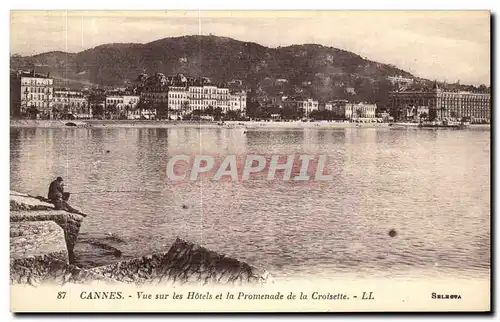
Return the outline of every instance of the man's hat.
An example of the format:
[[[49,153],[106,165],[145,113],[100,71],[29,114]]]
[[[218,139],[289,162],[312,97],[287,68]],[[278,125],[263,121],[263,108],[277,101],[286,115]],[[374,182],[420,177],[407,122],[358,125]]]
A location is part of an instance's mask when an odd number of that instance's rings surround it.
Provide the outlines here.
[[[57,177],[57,179],[55,180],[59,181],[63,181],[63,178],[61,177]]]

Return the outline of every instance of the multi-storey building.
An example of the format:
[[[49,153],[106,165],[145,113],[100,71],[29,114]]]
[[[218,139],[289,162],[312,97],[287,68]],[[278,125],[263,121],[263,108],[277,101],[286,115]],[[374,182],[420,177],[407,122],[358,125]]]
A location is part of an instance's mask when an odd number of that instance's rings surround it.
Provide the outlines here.
[[[175,118],[181,117],[187,113],[191,112],[191,107],[188,100],[188,88],[185,86],[169,86],[167,90],[167,102],[169,114]]]
[[[217,87],[213,85],[208,85],[203,86],[203,108],[204,110],[210,107],[211,107],[215,108],[217,104]]]
[[[336,100],[329,101],[327,102],[323,102],[319,104],[319,110],[321,111],[325,111],[323,110],[334,112],[340,107],[345,106],[348,102],[348,100],[338,99]]]
[[[352,112],[352,118],[356,119],[359,118],[375,118],[376,116],[376,111],[377,107],[376,104],[359,103],[357,104],[349,103],[351,104],[346,104],[351,106]]]
[[[204,105],[203,100],[203,86],[189,86],[188,89],[188,97],[189,107],[191,111],[198,110],[203,110]]]
[[[303,109],[306,117],[309,117],[310,113],[319,109],[319,101],[308,98],[288,98],[283,101],[283,106],[286,108],[299,109]]]
[[[411,86],[414,82],[415,81],[411,78],[404,77],[400,75],[396,76],[388,76],[387,79],[392,85],[395,85],[400,87],[404,87]]]
[[[72,90],[67,88],[62,88],[58,89],[54,89],[53,102],[53,106],[54,116],[57,118],[63,116],[72,115],[75,117],[91,117],[92,113],[87,97],[80,91],[76,90]]]
[[[117,95],[113,96],[107,96],[105,102],[106,106],[115,106],[120,110],[125,110],[130,111],[135,110],[139,102],[140,98],[140,97],[136,95]]]
[[[160,118],[168,118],[168,81],[165,75],[161,73],[157,73],[144,80],[141,91],[140,96],[140,100],[151,109],[156,111],[155,115]]]
[[[397,120],[406,120],[412,118],[417,118],[428,110],[428,119],[440,121],[442,120],[459,121],[466,117],[473,122],[490,122],[490,94],[486,93],[458,92],[446,92],[441,90],[436,83],[432,90],[424,91],[410,91],[390,92],[391,104],[391,114]]]
[[[333,102],[327,103],[327,106],[331,106],[331,110],[334,116],[338,118],[345,119],[357,119],[376,118],[376,104],[358,103],[350,103],[346,100],[337,100]]]
[[[247,98],[246,92],[242,91],[240,92],[234,92],[230,94],[229,106],[228,107],[229,110],[245,112],[246,110],[246,96]]]
[[[24,116],[39,118],[53,118],[52,104],[53,100],[53,80],[49,74],[45,75],[33,72],[20,71],[11,74],[10,84],[11,96],[11,116],[15,117]]]
[[[219,108],[224,112],[231,110],[230,103],[231,96],[230,92],[228,88],[224,88],[218,87],[215,94],[216,96],[216,104],[215,108]]]
[[[246,93],[242,92],[237,94],[233,97],[228,88],[213,85],[208,78],[198,78],[186,77],[180,74],[166,77],[162,74],[156,74],[144,80],[143,75],[143,84],[140,97],[143,102],[158,109],[158,115],[171,118],[179,118],[191,113],[196,110],[204,111],[208,109],[220,109],[224,112],[238,108],[243,110],[246,109]]]
[[[343,101],[335,102],[328,103],[329,107],[331,106],[331,110],[334,117],[341,119],[352,119],[353,115],[353,104],[349,104],[347,100]]]

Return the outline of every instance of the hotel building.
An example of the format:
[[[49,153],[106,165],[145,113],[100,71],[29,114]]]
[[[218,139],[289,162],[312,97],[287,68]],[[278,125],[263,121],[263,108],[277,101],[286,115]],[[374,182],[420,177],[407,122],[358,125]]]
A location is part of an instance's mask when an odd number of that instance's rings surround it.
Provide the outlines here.
[[[53,98],[53,79],[49,77],[50,75],[39,74],[34,72],[19,71],[15,73],[12,73],[10,78],[11,116],[16,117],[28,116],[35,118],[53,118],[52,106]]]
[[[81,91],[73,90],[65,88],[59,89],[54,89],[54,98],[53,105],[54,115],[56,118],[70,114],[76,117],[85,117],[89,118],[92,114],[87,98]]]
[[[319,108],[319,101],[308,98],[288,98],[284,100],[283,101],[283,107],[288,108],[297,109],[303,109],[305,113],[305,117],[309,117],[310,113],[313,111],[317,111]]]
[[[490,112],[491,108],[490,104],[490,94],[484,93],[460,92],[446,92],[442,90],[435,84],[432,90],[426,91],[411,91],[393,92],[390,94],[391,102],[391,114],[397,120],[419,119],[424,112],[420,112],[428,110],[428,120],[439,120],[459,121],[463,118],[469,118],[471,122],[490,122]]]
[[[204,111],[210,108],[214,109],[219,108],[224,112],[234,109],[238,109],[242,110],[246,109],[246,92],[231,94],[228,88],[220,87],[210,84],[206,77],[198,80],[180,75],[166,77],[162,74],[155,74],[147,79],[143,85],[140,97],[145,103],[156,107],[159,117],[167,118],[165,117],[179,118],[191,113],[195,110],[199,110]]]

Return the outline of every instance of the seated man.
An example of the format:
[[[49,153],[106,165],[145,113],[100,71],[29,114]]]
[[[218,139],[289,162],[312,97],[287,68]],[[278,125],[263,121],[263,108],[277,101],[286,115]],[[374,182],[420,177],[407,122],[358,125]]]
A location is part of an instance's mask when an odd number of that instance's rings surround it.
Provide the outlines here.
[[[67,210],[68,206],[66,202],[69,198],[69,193],[65,193],[64,190],[64,186],[62,177],[57,177],[57,179],[50,183],[48,194],[48,199],[55,205],[55,209],[58,210]]]

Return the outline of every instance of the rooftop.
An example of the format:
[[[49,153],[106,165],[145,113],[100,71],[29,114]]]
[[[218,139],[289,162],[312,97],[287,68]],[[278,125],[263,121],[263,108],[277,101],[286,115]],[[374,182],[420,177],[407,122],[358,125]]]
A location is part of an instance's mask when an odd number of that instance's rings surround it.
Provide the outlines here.
[[[16,72],[18,78],[19,77],[25,77],[42,78],[47,79],[51,78],[49,74],[46,74],[36,73],[33,71],[28,71],[20,70]]]

